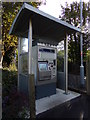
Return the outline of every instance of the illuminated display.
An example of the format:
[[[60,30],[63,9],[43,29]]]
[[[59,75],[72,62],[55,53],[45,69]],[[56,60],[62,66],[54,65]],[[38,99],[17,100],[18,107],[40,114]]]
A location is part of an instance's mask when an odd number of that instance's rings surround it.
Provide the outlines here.
[[[48,70],[48,67],[47,62],[43,62],[39,63],[39,70]]]

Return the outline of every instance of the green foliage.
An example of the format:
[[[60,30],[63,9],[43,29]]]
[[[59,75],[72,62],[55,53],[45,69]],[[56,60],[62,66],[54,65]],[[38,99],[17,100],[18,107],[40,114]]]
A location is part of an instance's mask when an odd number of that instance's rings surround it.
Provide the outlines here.
[[[90,50],[88,50],[87,55],[87,57],[90,56]]]
[[[17,71],[17,67],[16,67],[15,63],[11,63],[8,67],[4,67],[3,70],[13,71],[11,72],[16,71]]]
[[[30,113],[29,109],[25,106],[22,106],[22,109],[19,113],[19,117],[22,118],[29,119],[30,117]]]
[[[2,94],[3,92],[2,97],[2,116],[4,120],[5,118],[5,120],[10,118],[14,119],[12,118],[19,118],[20,116],[19,117],[19,112],[23,111],[22,112],[22,116],[20,117],[24,117],[24,115],[26,115],[25,109],[22,108],[24,107],[22,106],[26,106],[24,108],[25,108],[30,105],[27,104],[29,103],[28,100],[27,96],[24,94],[22,94],[17,91],[17,87],[18,73],[17,71],[11,71],[7,68],[4,68],[2,71],[2,87],[3,85],[2,90]]]
[[[16,16],[16,15],[20,9],[23,4],[23,2],[3,2],[2,5],[3,6],[2,13],[2,39],[4,47],[3,63],[3,67],[7,67],[6,66],[8,67],[13,60],[14,58],[16,48],[17,50],[18,38],[15,36],[9,35],[9,31],[12,24]],[[39,3],[31,2],[28,3],[35,7],[37,7],[38,4],[39,6]]]
[[[3,93],[3,97],[6,96],[8,96],[11,91],[10,92],[11,88],[13,88],[17,86],[17,71],[10,71],[6,68],[5,67],[2,71],[2,79]]]
[[[64,50],[60,50],[59,52],[58,50],[58,56],[64,57]]]
[[[9,65],[12,61],[14,59],[14,55],[15,53],[14,52],[17,47],[17,40],[18,40],[16,36],[10,36],[9,33],[10,28],[14,19],[20,8],[22,4],[23,3],[13,3],[11,2],[7,3],[3,2],[2,7],[3,5],[2,18],[2,26],[3,24],[2,31],[2,37],[4,48],[3,64],[3,66],[9,66]]]
[[[80,3],[74,2],[71,4],[70,3],[70,7],[66,2],[66,7],[61,6],[62,8],[62,15],[59,17],[63,20],[64,20],[69,23],[73,25],[73,26],[80,27]],[[68,48],[69,50],[69,55],[68,53],[69,57],[69,61],[72,61],[70,62],[80,64],[80,35],[78,34],[73,34],[69,36],[69,44]],[[87,20],[89,16],[89,12],[90,8],[89,7],[89,3],[84,3],[83,1],[83,25],[85,28]],[[84,50],[83,48],[84,62],[86,59],[87,46],[86,45],[83,46]],[[83,40],[84,44],[85,44],[86,37],[84,34],[83,38],[84,42]]]
[[[11,65],[10,63],[9,70],[12,71],[17,71],[16,65],[13,63]]]

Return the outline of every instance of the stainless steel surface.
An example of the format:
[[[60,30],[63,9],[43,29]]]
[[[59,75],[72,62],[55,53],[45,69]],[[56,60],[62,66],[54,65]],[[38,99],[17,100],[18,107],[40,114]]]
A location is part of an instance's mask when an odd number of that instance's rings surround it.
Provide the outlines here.
[[[29,25],[28,38],[28,74],[32,74],[32,22],[30,18]]]
[[[64,40],[64,72],[65,86],[65,93],[68,94],[68,35],[66,33],[66,40]]]
[[[39,74],[39,79],[40,81],[43,80],[41,81],[47,80],[51,80],[51,71],[47,70],[48,71],[40,71]]]
[[[82,12],[83,9],[82,10],[83,5],[83,4],[82,0],[80,0],[80,23],[81,31],[80,38],[80,42],[81,56],[81,64],[80,69],[81,83],[82,88],[83,87],[85,83],[84,80],[84,72],[83,59],[83,36],[82,32],[83,20],[83,15],[82,17],[83,13],[83,10]]]

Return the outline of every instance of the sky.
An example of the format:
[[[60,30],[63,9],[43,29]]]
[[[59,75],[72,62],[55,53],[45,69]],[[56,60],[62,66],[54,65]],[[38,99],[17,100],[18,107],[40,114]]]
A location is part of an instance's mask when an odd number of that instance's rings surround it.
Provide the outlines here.
[[[45,12],[57,18],[59,18],[59,16],[61,13],[61,9],[60,4],[64,6],[65,6],[65,2],[67,2],[69,4],[73,2],[74,1],[80,2],[80,0],[46,0],[46,5],[42,5],[38,8],[41,10],[44,12]],[[89,2],[89,0],[83,0],[81,1],[88,2]]]

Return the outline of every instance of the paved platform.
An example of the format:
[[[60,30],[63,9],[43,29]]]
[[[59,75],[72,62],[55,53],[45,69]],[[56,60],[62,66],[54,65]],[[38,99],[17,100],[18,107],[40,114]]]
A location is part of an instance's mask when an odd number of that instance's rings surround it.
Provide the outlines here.
[[[55,107],[64,103],[71,100],[80,96],[80,94],[75,92],[69,91],[68,90],[69,94],[68,95],[64,94],[65,92],[64,91],[60,89],[56,89],[56,94],[52,95],[51,96],[42,98],[43,99],[36,100],[36,115],[37,115],[46,111],[54,108]]]

